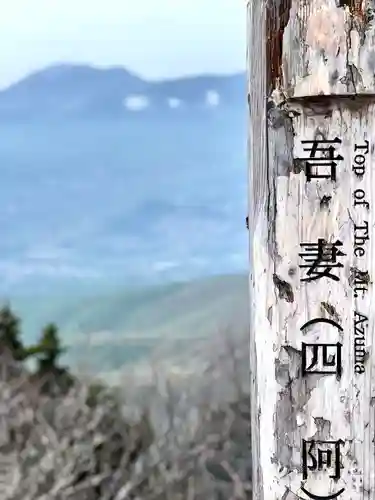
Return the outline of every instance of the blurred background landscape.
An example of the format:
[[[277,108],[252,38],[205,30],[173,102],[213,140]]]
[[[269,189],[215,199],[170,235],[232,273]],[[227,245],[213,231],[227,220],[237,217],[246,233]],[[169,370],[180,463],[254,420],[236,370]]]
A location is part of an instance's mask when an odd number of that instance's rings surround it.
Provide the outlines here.
[[[246,139],[245,74],[201,76],[155,81],[146,81],[123,67],[100,69],[93,66],[63,63],[37,70],[0,91],[0,165],[2,176],[0,195],[2,210],[0,214],[0,292],[22,318],[26,342],[34,342],[45,322],[52,321],[59,326],[65,343],[69,344],[69,362],[80,363],[89,339],[91,343],[90,361],[105,370],[116,369],[126,362],[138,360],[160,341],[170,338],[190,340],[208,335],[225,322],[243,324],[246,319],[246,301],[247,233],[245,223],[247,200],[246,174]]]
[[[251,500],[250,399],[248,303],[248,265],[246,125],[247,120],[245,3],[229,0],[146,0],[15,1],[5,4],[0,17],[0,434],[0,498],[14,500]]]

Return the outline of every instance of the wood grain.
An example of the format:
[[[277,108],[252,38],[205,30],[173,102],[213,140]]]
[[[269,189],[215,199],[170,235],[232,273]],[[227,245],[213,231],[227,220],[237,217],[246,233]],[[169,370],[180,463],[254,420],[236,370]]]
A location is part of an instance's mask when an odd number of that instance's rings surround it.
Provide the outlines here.
[[[316,498],[338,498],[342,500],[373,500],[375,496],[375,368],[374,333],[375,297],[372,283],[374,272],[374,240],[375,166],[374,15],[372,2],[353,0],[256,0],[248,2],[249,173],[249,223],[251,274],[250,278],[252,417],[252,441],[254,469],[254,500],[288,500]],[[338,248],[344,255],[336,257],[341,266],[330,269],[340,280],[325,277],[308,282],[301,243],[317,243],[320,238],[329,244],[342,243]],[[330,343],[341,343],[342,369],[342,374],[302,374],[303,344]],[[340,478],[330,478],[333,469],[308,470],[308,478],[303,477],[303,441],[314,441],[317,449],[322,441],[342,441]],[[307,157],[312,153],[302,141],[335,141],[331,144],[336,165],[336,178],[308,179]],[[320,320],[304,330],[303,325],[314,318]],[[327,154],[326,150],[315,153],[320,159]],[[314,166],[313,172],[323,172],[322,167]],[[307,465],[314,465],[309,455]]]

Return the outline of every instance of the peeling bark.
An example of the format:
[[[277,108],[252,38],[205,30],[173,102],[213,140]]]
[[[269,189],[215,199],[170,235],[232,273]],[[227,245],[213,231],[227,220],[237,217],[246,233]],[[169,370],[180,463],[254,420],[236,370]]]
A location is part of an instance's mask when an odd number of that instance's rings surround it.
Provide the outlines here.
[[[251,349],[253,484],[253,500],[284,500],[318,498],[373,500],[375,496],[375,385],[371,379],[375,369],[374,335],[375,295],[373,284],[374,266],[374,219],[372,205],[375,200],[375,3],[371,0],[249,0],[248,12],[249,171],[250,200],[249,221],[251,272],[250,300],[251,316]],[[334,262],[343,266],[331,267],[331,275],[309,280],[325,262],[321,254],[307,266],[302,245],[320,241],[339,252]],[[329,342],[342,369],[332,374],[324,372],[321,358],[320,373],[309,372],[312,356],[306,362],[308,349]],[[326,459],[332,443],[341,459],[336,469],[327,463],[314,467],[313,455],[318,461],[318,447],[323,446]],[[329,177],[309,178],[323,171],[308,166],[309,155],[336,164]],[[330,141],[331,149],[312,150],[315,145],[301,141]],[[324,448],[322,441],[332,442]]]

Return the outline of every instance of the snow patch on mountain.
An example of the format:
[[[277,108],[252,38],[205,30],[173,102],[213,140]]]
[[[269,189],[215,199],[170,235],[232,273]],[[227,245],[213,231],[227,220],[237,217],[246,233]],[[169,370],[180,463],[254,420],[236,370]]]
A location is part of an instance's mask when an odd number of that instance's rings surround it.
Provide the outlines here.
[[[141,95],[133,95],[126,97],[123,102],[124,105],[128,110],[133,111],[141,111],[149,107],[150,103],[150,102],[147,96]]]
[[[182,100],[174,97],[171,97],[167,99],[168,105],[171,109],[174,109],[179,108],[182,104]]]
[[[220,97],[219,93],[215,90],[208,90],[206,93],[206,97],[205,102],[208,107],[215,107],[219,106],[220,102]]]

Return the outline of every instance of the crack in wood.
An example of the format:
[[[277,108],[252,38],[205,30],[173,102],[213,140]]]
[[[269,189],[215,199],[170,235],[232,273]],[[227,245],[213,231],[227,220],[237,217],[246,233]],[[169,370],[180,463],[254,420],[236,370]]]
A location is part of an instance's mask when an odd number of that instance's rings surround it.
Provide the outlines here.
[[[333,305],[325,301],[322,301],[321,304],[322,309],[328,313],[336,322],[339,322],[340,321],[340,317],[335,308]]]
[[[266,51],[267,55],[267,77],[268,89],[269,95],[276,88],[278,80],[281,80],[282,74],[282,66],[283,44],[284,31],[289,21],[290,12],[292,4],[292,0],[275,0],[267,3],[267,24],[266,28],[267,38],[267,47]]]
[[[370,9],[365,10],[362,5],[364,5],[363,0],[339,0],[338,8],[339,7],[348,7],[349,11],[352,16],[356,16],[365,21],[367,21],[368,12]]]
[[[328,195],[323,195],[323,196],[320,200],[320,208],[321,210],[329,208],[329,205],[332,199],[332,196]]]
[[[275,274],[273,276],[273,282],[279,293],[279,298],[291,303],[294,302],[294,295],[292,287],[289,283],[284,280],[283,281],[280,277]]]

